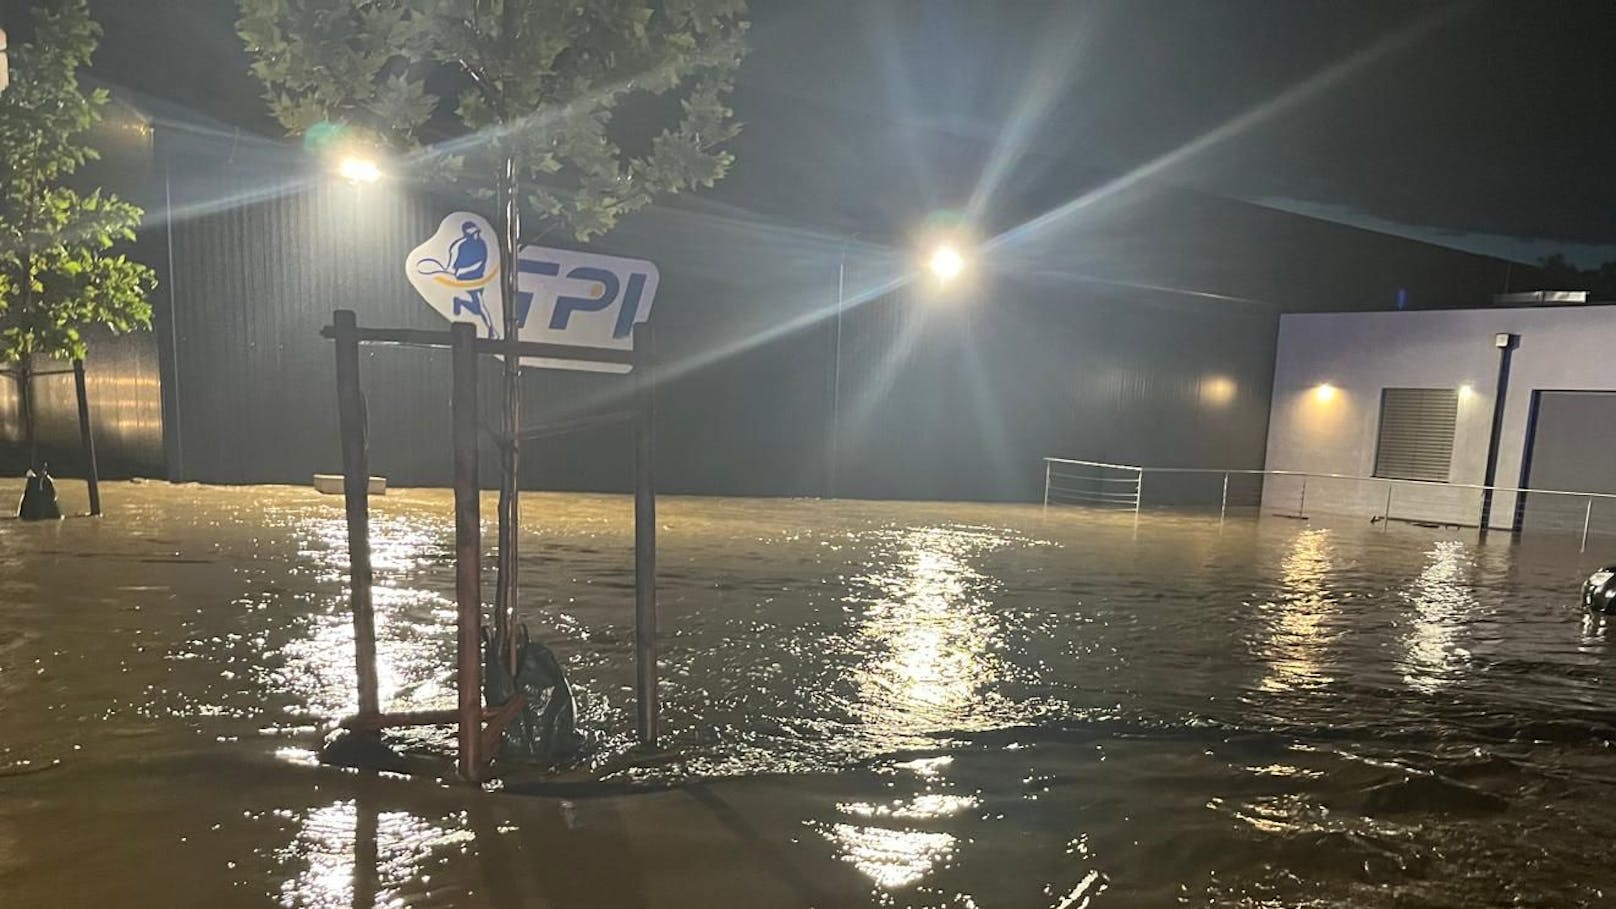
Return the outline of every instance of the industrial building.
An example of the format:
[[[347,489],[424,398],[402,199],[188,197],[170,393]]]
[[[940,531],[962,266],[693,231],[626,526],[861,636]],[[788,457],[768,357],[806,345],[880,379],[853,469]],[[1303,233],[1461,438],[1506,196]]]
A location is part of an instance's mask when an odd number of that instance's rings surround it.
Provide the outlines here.
[[[1616,379],[1610,374],[1611,352],[1616,349],[1616,305],[1589,305],[1582,293],[1501,295],[1491,307],[1446,311],[1285,314],[1280,320],[1266,461],[1267,469],[1313,474],[1307,492],[1310,510],[1472,526],[1506,529],[1578,531],[1586,520],[1592,533],[1616,533],[1616,499],[1554,494],[1562,491],[1616,494]],[[1282,475],[1266,479],[1265,507],[1285,510],[1300,490],[1299,479]],[[1489,501],[1483,486],[1501,487]],[[1359,482],[1329,476],[1370,478]],[[1514,489],[1545,490],[1521,495]]]
[[[656,261],[663,277],[656,308],[660,360],[673,366],[660,395],[660,486],[671,493],[1021,500],[1038,497],[1039,458],[1051,452],[1187,468],[1321,463],[1329,445],[1311,447],[1287,425],[1298,392],[1327,379],[1343,388],[1343,410],[1364,394],[1346,363],[1374,358],[1378,336],[1346,344],[1334,325],[1467,325],[1484,332],[1517,330],[1460,314],[1408,311],[1467,305],[1505,291],[1533,288],[1533,268],[1197,192],[1069,170],[1022,188],[983,226],[970,288],[940,306],[916,286],[867,294],[905,266],[910,224],[877,203],[904,163],[877,156],[847,179],[869,188],[867,210],[832,209],[769,170],[770,148],[747,148],[743,133],[736,171],[708,196],[638,215],[594,248]],[[357,186],[336,178],[300,150],[233,132],[151,127],[130,107],[115,189],[147,206],[149,223],[136,254],[161,273],[153,333],[96,341],[89,356],[92,407],[104,474],[214,483],[302,483],[339,465],[331,347],[318,334],[336,308],[356,309],[361,324],[426,328],[443,324],[409,289],[403,259],[449,211],[481,204],[398,179]],[[382,350],[365,353],[372,468],[396,485],[443,485],[449,474],[446,353]],[[629,482],[628,430],[609,426],[532,445],[522,481],[531,488],[620,490]],[[532,370],[527,379],[527,426],[608,409],[622,392],[609,377]],[[34,391],[45,454],[64,476],[77,468],[71,389],[40,380]],[[0,468],[21,470],[15,388],[0,389]],[[1489,394],[1485,347],[1443,383]],[[1305,338],[1333,341],[1324,369]],[[490,367],[485,400],[497,395]]]

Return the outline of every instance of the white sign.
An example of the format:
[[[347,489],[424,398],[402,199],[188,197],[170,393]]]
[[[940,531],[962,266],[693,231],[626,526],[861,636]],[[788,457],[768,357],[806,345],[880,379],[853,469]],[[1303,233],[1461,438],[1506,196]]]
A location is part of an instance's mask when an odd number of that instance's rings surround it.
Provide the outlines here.
[[[655,265],[649,261],[526,245],[518,253],[516,314],[519,340],[571,346],[633,350],[633,326],[648,320],[660,276]],[[476,324],[479,338],[500,338],[505,321],[497,235],[484,217],[459,211],[444,218],[435,235],[410,253],[405,269],[410,282],[431,307],[451,321]],[[628,365],[569,360],[523,357],[523,366],[621,373],[629,370]]]

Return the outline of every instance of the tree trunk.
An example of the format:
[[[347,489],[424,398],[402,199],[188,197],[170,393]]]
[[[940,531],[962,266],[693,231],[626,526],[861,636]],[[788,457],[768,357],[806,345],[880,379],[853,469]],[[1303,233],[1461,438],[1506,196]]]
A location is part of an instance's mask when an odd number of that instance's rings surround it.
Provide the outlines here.
[[[504,414],[501,484],[500,488],[495,623],[495,639],[504,642],[508,667],[514,676],[516,651],[515,618],[518,600],[518,541],[520,518],[518,473],[520,465],[520,361],[514,353],[506,353],[503,364]],[[505,220],[501,246],[503,265],[502,278],[503,339],[517,341],[519,331],[517,297],[518,273],[517,257],[520,233],[517,178],[514,157],[507,156],[499,184],[499,195],[503,203]]]
[[[29,469],[37,470],[39,466],[35,416],[31,398],[32,356],[25,354],[18,362],[16,376],[19,407],[19,420],[22,428]]]

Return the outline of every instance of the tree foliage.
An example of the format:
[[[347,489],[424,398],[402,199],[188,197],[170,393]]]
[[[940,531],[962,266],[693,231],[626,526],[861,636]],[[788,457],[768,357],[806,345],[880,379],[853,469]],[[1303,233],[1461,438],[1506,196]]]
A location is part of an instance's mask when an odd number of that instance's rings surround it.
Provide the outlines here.
[[[1539,266],[1544,272],[1544,288],[1551,290],[1588,290],[1594,299],[1600,301],[1616,300],[1616,261],[1610,261],[1591,268],[1581,268],[1571,262],[1562,254],[1556,254],[1540,259]]]
[[[240,0],[240,30],[275,118],[293,135],[315,138],[335,130],[346,131],[347,140],[374,144],[451,173],[481,175],[472,182],[487,188],[507,156],[515,161],[523,191],[524,216],[543,233],[560,229],[583,241],[611,229],[622,216],[670,194],[715,184],[733,162],[723,145],[739,131],[725,98],[744,53],[746,0]],[[612,116],[635,95],[664,99],[669,123],[662,131],[624,138]]]
[[[86,135],[99,120],[108,95],[102,90],[86,91],[79,85],[78,72],[88,64],[100,38],[100,27],[90,18],[86,0],[53,0],[33,4],[33,41],[11,48],[11,84],[0,96],[0,363],[37,354],[60,357],[84,356],[83,330],[99,325],[120,333],[150,327],[151,309],[146,297],[156,284],[152,270],[110,250],[119,242],[133,239],[143,211],[99,189],[85,192],[63,185],[83,164],[98,157]]]

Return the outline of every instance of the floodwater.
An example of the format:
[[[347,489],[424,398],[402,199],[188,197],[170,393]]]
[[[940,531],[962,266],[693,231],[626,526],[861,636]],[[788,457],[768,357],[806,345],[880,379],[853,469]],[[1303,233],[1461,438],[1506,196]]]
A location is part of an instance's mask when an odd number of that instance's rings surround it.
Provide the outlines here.
[[[323,767],[311,761],[324,733],[354,702],[341,501],[303,489],[110,484],[106,517],[37,525],[0,520],[0,906],[948,906],[963,907],[1350,906],[1589,906],[1616,903],[1616,758],[1615,643],[1576,609],[1577,585],[1602,560],[1561,539],[1525,542],[1400,526],[1194,517],[1007,506],[673,498],[661,501],[664,752],[644,755],[632,747],[631,504],[623,497],[535,494],[526,499],[524,620],[558,653],[578,690],[591,741],[579,775],[610,783],[558,799]],[[451,497],[444,491],[396,491],[373,503],[384,703],[400,709],[452,706]],[[83,508],[77,485],[63,480],[65,506]]]

